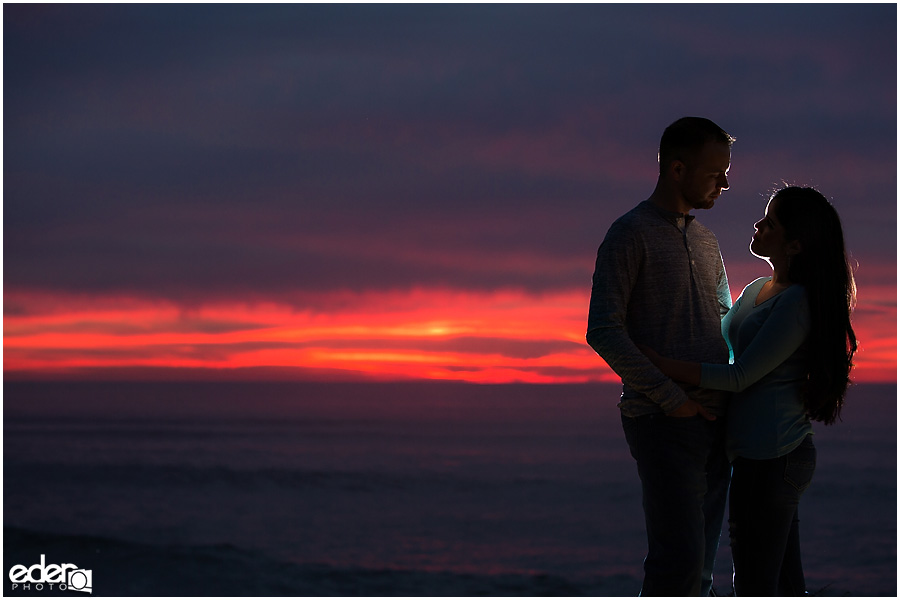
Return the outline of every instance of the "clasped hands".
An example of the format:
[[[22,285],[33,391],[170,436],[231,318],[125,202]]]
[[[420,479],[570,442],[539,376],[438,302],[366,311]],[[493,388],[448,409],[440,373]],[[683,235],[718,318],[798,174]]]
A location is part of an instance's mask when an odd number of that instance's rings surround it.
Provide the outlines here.
[[[705,419],[711,421],[716,420],[716,416],[711,414],[700,404],[689,397],[685,402],[676,409],[665,414],[670,417],[681,418],[687,418],[699,415]],[[655,366],[660,367],[663,361],[663,357],[657,352],[648,346],[641,344],[636,344],[639,350],[646,355]]]

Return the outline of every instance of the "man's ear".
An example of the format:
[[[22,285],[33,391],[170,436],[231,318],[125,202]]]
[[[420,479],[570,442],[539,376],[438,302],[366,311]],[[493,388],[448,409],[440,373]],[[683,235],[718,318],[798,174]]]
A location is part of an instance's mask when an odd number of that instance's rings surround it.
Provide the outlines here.
[[[681,181],[687,169],[687,168],[684,162],[678,159],[673,159],[670,163],[668,169],[668,174],[670,178],[674,181]]]

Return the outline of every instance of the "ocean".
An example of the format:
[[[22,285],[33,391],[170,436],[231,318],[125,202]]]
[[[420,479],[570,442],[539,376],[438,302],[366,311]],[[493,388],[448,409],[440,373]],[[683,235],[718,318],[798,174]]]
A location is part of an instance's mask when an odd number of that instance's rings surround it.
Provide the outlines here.
[[[633,596],[639,594],[645,541],[638,476],[623,437],[616,406],[618,388],[611,385],[480,385],[434,382],[399,383],[4,383],[3,490],[5,595],[73,594],[80,586],[99,596]],[[809,592],[826,596],[897,596],[896,385],[861,385],[850,388],[843,421],[834,427],[815,427],[820,466],[801,504],[801,534]],[[15,589],[9,575],[12,567],[40,565],[28,571],[36,578],[51,565],[74,564],[69,589],[22,581]],[[719,553],[715,584],[719,596],[732,594],[727,529]]]

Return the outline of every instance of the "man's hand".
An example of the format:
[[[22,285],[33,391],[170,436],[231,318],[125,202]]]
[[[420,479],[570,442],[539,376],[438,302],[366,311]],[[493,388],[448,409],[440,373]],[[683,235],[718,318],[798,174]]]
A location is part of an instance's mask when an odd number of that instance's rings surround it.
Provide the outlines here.
[[[707,420],[712,421],[716,420],[716,416],[712,415],[701,405],[692,399],[688,398],[686,402],[682,404],[679,408],[671,412],[667,413],[667,416],[677,418],[683,418],[692,417],[698,414]]]

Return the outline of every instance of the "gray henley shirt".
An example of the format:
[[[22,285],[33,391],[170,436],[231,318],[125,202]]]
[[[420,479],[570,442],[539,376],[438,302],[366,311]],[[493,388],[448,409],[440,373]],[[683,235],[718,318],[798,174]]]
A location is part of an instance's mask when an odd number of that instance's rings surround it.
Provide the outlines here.
[[[728,393],[679,384],[662,374],[635,345],[648,345],[664,356],[701,363],[728,364],[729,351],[721,331],[721,319],[731,306],[731,296],[718,243],[712,232],[688,215],[667,212],[648,200],[641,203],[613,223],[599,248],[593,280],[586,340],[624,382],[619,406],[623,415],[633,417],[675,410],[690,397],[716,416],[724,416]]]

